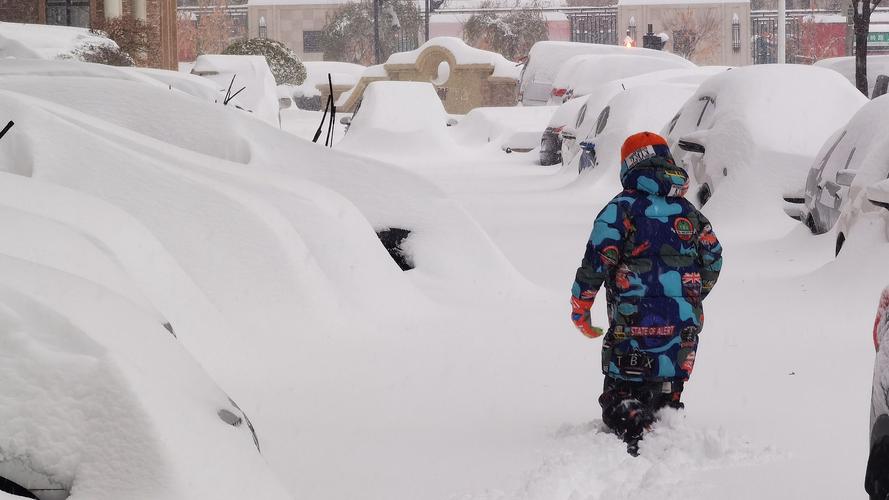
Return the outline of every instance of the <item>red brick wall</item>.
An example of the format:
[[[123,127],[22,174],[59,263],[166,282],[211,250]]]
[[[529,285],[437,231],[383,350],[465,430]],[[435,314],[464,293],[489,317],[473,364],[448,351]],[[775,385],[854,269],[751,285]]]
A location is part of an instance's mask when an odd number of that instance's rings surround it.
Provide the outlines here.
[[[39,21],[40,2],[36,0],[0,0],[0,21],[26,23],[35,23]]]

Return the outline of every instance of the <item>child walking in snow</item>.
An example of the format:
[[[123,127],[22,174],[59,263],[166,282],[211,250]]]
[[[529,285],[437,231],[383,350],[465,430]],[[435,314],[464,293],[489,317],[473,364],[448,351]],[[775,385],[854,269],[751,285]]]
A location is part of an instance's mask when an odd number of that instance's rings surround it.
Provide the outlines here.
[[[645,429],[655,421],[655,413],[664,407],[683,408],[681,392],[693,369],[698,342],[704,319],[702,303],[717,281],[722,263],[721,248],[708,220],[683,197],[688,189],[688,174],[675,164],[664,138],[651,132],[641,132],[627,138],[621,149],[620,179],[624,190],[611,200],[597,217],[572,289],[572,322],[588,338],[600,337],[604,332],[590,323],[590,310],[600,286],[605,284],[609,326],[602,345],[602,370],[605,375],[603,392],[599,399],[605,424],[625,440],[631,455],[638,455],[638,443]]]

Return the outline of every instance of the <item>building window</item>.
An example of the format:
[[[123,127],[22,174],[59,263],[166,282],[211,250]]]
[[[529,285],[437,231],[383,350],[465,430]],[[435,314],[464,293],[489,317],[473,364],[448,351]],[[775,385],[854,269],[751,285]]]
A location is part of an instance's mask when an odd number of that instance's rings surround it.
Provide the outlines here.
[[[46,24],[82,27],[90,27],[90,0],[46,0]]]
[[[322,52],[321,45],[321,37],[322,31],[303,31],[303,53]]]

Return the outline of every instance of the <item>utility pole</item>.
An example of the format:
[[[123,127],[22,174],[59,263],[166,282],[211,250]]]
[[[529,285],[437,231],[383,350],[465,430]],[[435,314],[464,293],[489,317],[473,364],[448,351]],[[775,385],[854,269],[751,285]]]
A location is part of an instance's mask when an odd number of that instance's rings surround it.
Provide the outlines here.
[[[380,4],[381,0],[373,0],[373,17],[374,39],[375,64],[381,64],[381,52],[380,43],[379,24]]]
[[[431,0],[425,0],[425,10],[424,8],[425,16],[425,41],[429,41],[430,31],[430,18]]]
[[[784,64],[786,60],[786,0],[777,0],[778,3],[777,16],[778,14],[777,25],[777,64]]]

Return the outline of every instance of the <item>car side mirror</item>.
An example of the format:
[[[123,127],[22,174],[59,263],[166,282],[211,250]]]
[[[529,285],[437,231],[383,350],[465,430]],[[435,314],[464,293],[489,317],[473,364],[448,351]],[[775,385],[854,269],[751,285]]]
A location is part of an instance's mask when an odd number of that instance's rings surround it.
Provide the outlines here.
[[[850,187],[857,173],[856,171],[847,169],[837,171],[836,178],[836,184],[845,187]]]
[[[889,190],[884,182],[876,185],[870,186],[866,189],[866,196],[869,202],[875,205],[883,208],[889,210]]]
[[[286,109],[290,108],[293,102],[291,98],[288,97],[278,98],[279,105],[279,109]]]
[[[344,116],[340,119],[339,123],[343,125],[349,126],[351,124],[352,118],[351,116]]]
[[[457,120],[453,118],[448,118],[446,122],[446,125],[449,127],[457,125],[459,123],[458,120]]]
[[[704,145],[689,140],[685,140],[679,139],[678,144],[679,148],[685,151],[695,153],[704,154],[706,149]]]
[[[559,132],[559,136],[564,140],[572,140],[576,139],[576,131],[570,127],[566,126]]]
[[[828,191],[830,195],[836,197],[838,193],[842,186],[841,186],[836,182],[829,180],[824,183],[824,188]]]

